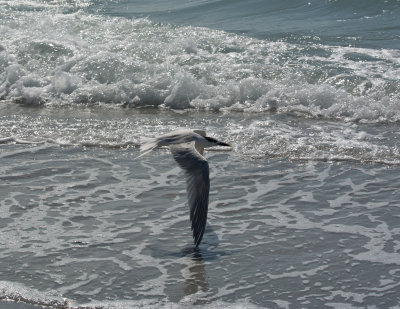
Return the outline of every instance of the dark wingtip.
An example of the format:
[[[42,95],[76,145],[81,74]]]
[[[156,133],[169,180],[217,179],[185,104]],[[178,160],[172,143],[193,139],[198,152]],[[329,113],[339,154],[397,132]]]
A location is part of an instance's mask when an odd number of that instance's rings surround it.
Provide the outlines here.
[[[197,230],[193,229],[193,237],[195,248],[199,248],[198,247],[200,244],[203,238],[204,232],[205,232],[205,228],[204,228],[199,231],[195,231]]]
[[[198,247],[200,244],[203,237],[203,234],[199,235],[196,239],[196,237],[194,237],[194,242],[195,248],[199,248]]]

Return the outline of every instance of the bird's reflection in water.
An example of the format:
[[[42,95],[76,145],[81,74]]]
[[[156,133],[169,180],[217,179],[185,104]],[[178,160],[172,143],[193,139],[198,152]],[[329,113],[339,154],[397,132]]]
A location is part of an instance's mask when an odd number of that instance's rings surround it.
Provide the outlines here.
[[[167,293],[171,300],[179,302],[184,298],[191,304],[196,305],[206,304],[207,296],[211,291],[209,283],[210,274],[207,273],[207,268],[213,268],[220,258],[235,253],[231,250],[218,250],[219,241],[218,236],[210,225],[208,224],[205,235],[205,240],[201,246],[196,248],[189,244],[178,251],[171,251],[170,244],[164,242],[160,242],[155,246],[148,246],[147,249],[152,257],[160,261],[168,261],[165,265],[171,266],[168,270],[168,275],[170,284]],[[181,282],[182,285],[178,288],[177,282]],[[174,271],[177,270],[179,274]]]
[[[207,294],[210,290],[208,279],[207,269],[217,261],[219,260],[221,256],[230,255],[232,252],[217,250],[219,243],[219,239],[211,225],[207,225],[207,229],[206,229],[204,246],[196,247],[191,246],[183,248],[181,251],[181,257],[185,258],[181,260],[181,273],[184,279],[183,294],[186,297],[200,292],[201,293]],[[202,299],[198,299],[192,304],[201,305],[202,303]]]
[[[199,292],[208,292],[208,285],[206,269],[201,249],[197,248],[186,248],[182,250],[183,256],[191,257],[181,264],[182,274],[184,278],[183,294],[186,296],[198,293]]]

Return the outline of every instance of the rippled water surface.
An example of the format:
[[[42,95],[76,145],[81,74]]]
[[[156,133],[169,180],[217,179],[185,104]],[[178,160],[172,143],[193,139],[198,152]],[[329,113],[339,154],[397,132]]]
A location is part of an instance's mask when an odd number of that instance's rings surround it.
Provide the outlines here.
[[[137,305],[171,305],[185,307],[195,304],[205,304],[212,307],[232,305],[258,306],[274,308],[297,307],[316,308],[322,306],[337,308],[368,305],[385,308],[399,304],[400,246],[399,168],[376,164],[319,162],[315,161],[245,160],[234,152],[207,152],[211,170],[211,185],[209,219],[204,239],[198,251],[193,251],[186,198],[184,175],[174,162],[168,150],[160,150],[137,160],[138,149],[134,147],[111,149],[98,147],[64,146],[45,143],[40,145],[8,144],[1,146],[1,201],[0,237],[1,288],[2,298],[26,299],[34,303],[58,306],[96,306],[130,308]]]
[[[400,147],[400,0],[375,1],[337,0],[240,1],[224,0],[185,1],[100,0],[0,0],[0,307],[24,309],[38,305],[53,308],[190,308],[196,305],[207,308],[399,308],[400,292]],[[193,250],[184,176],[167,149],[160,149],[137,160],[141,138],[164,134],[179,128],[205,129],[209,135],[233,144],[232,151],[207,150],[211,174],[210,206],[207,229],[199,250]]]

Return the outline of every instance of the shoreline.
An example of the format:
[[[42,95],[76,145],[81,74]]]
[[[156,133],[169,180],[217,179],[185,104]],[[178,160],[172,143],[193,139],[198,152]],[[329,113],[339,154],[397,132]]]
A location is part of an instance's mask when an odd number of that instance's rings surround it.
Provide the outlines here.
[[[18,301],[12,301],[0,300],[0,307],[3,309],[34,309],[43,308],[43,306],[31,304],[26,303]]]

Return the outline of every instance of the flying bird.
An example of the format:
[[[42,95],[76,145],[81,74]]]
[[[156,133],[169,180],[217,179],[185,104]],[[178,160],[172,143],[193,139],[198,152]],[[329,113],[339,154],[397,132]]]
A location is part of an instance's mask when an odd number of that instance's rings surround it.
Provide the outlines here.
[[[210,185],[209,174],[209,167],[208,162],[203,156],[203,152],[204,148],[215,146],[223,146],[232,147],[231,145],[217,140],[215,138],[207,136],[204,130],[199,130],[184,129],[174,131],[156,138],[145,138],[140,148],[141,154],[139,158],[155,149],[164,146],[169,146],[175,160],[181,168],[185,171],[187,183],[187,189],[188,203],[190,210],[191,229],[193,232],[194,243],[197,248],[203,237],[205,229],[207,217]]]

